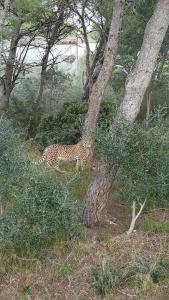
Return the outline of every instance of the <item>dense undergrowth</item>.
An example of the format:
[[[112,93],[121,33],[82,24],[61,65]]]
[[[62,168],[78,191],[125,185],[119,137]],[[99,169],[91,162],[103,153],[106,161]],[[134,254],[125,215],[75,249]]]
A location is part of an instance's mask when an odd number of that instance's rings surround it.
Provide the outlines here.
[[[63,238],[70,238],[77,234],[77,213],[66,187],[61,184],[54,173],[44,166],[36,166],[25,149],[24,144],[23,134],[13,125],[11,121],[5,118],[1,118],[0,122],[1,130],[0,136],[1,140],[0,150],[1,154],[0,165],[1,199],[1,213],[0,248],[2,252],[7,247],[12,249],[17,252],[24,253],[28,253],[46,247],[63,234]]]
[[[84,233],[80,219],[83,198],[91,177],[91,168],[76,173],[73,165],[65,166],[67,174],[58,175],[43,164],[39,165],[33,163],[39,159],[40,150],[50,143],[75,143],[80,139],[83,120],[87,107],[84,103],[73,102],[67,103],[57,112],[49,115],[44,114],[42,109],[36,117],[37,109],[31,109],[30,115],[27,114],[28,119],[20,118],[22,114],[17,111],[13,115],[10,111],[7,117],[1,117],[0,122],[0,216],[0,257],[3,261],[0,270],[3,274],[9,268],[18,268],[18,259],[42,259],[42,264],[45,257],[45,253],[61,251],[65,252],[74,251],[72,259],[85,259],[93,249],[86,250],[87,244],[78,249],[79,234],[83,233],[80,240],[84,239]],[[96,150],[98,155],[103,155],[108,159],[110,166],[115,163],[118,168],[116,180],[121,203],[125,203],[126,208],[133,201],[142,202],[146,199],[146,208],[150,210],[155,207],[163,207],[168,210],[169,179],[168,174],[169,157],[168,118],[165,108],[161,109],[143,122],[137,122],[131,126],[123,126],[119,135],[112,141],[108,128],[109,122],[114,112],[112,104],[106,103],[102,106],[96,138]],[[105,264],[102,258],[100,264],[92,264],[88,275],[90,279],[90,289],[103,297],[107,297],[119,290],[133,287],[139,291],[143,289],[150,290],[168,283],[169,274],[168,261],[163,255],[149,260],[146,256],[137,256],[128,268],[124,268],[118,264]],[[168,221],[163,224],[146,216],[138,222],[137,228],[148,235],[159,234],[164,235],[168,234]],[[69,264],[63,260],[57,265],[57,275],[51,274],[52,278],[67,278],[74,276],[75,268],[73,263]],[[96,244],[103,245],[107,244],[105,251],[109,251],[109,243],[104,234],[100,233],[95,238]],[[73,241],[76,251],[72,249],[68,250],[66,245],[72,245]],[[128,230],[126,222],[122,231]],[[112,188],[110,198],[114,197]],[[99,250],[100,256],[104,253]],[[113,214],[116,218],[116,210]]]

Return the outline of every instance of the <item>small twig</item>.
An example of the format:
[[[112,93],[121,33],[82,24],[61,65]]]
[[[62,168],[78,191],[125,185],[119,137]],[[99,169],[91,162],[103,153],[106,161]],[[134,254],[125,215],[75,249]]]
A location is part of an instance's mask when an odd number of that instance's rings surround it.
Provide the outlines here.
[[[131,295],[123,291],[119,290],[117,290],[118,292],[129,297],[130,298],[136,297],[136,295]]]
[[[18,260],[27,261],[40,261],[37,259],[35,259],[31,258],[33,259],[29,258],[24,258],[16,256],[15,256]]]

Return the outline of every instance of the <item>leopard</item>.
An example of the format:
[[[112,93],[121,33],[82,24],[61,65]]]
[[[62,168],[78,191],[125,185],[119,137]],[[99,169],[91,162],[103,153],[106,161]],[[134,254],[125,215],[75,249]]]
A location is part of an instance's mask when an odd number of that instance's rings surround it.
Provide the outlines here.
[[[46,162],[48,166],[56,170],[57,171],[61,171],[59,166],[60,162],[61,161],[68,162],[75,161],[76,163],[76,170],[83,169],[87,163],[88,163],[91,158],[93,153],[92,144],[87,140],[80,140],[77,144],[71,145],[53,144],[46,147],[43,152],[42,156],[42,160]]]

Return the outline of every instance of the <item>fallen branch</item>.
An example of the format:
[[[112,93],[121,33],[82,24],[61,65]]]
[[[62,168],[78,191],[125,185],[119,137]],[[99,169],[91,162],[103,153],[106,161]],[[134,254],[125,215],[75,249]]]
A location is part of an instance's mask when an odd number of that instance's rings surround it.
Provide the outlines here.
[[[136,216],[136,201],[133,201],[132,208],[132,218],[129,230],[127,231],[127,235],[129,235],[133,232],[135,225],[135,224],[143,209],[145,205],[146,201],[146,200],[142,203],[143,204],[139,203],[140,207],[140,209],[137,214]]]

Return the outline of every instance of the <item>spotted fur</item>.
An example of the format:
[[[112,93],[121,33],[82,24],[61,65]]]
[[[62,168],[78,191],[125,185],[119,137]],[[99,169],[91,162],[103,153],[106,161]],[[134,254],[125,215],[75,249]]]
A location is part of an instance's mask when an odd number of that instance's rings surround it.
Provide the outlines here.
[[[49,166],[57,170],[60,170],[59,165],[60,161],[76,161],[76,169],[79,169],[79,167],[83,168],[92,153],[92,151],[91,144],[88,142],[83,140],[78,143],[79,144],[71,145],[67,145],[55,144],[51,145],[46,148],[45,149],[42,156],[42,160],[46,161]]]

